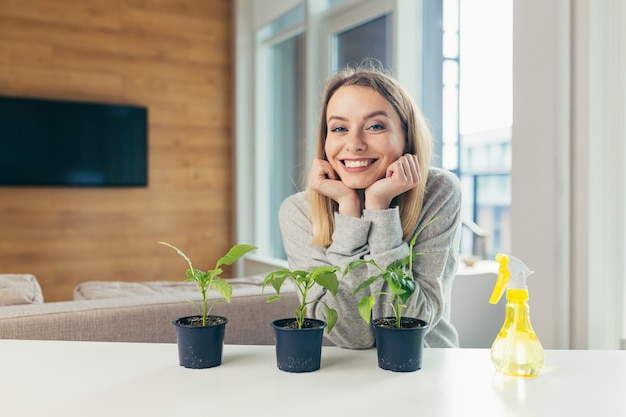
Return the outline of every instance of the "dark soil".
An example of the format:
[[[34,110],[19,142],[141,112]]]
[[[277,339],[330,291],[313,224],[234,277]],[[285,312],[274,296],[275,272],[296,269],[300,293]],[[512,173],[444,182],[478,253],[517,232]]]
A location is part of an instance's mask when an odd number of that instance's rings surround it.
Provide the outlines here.
[[[316,322],[310,321],[305,319],[302,328],[313,328],[320,327],[320,324]],[[296,329],[298,328],[298,324],[296,320],[282,324],[284,325],[280,326],[283,328],[292,329]]]
[[[418,328],[423,327],[424,323],[423,321],[415,318],[402,317],[400,323],[400,328]],[[385,318],[380,318],[373,320],[373,324],[378,326],[385,327],[391,327],[395,328],[397,323],[396,319],[393,317],[383,317]]]
[[[187,317],[181,318],[176,321],[183,326],[198,327],[202,327],[202,320],[201,316],[191,316]],[[207,316],[206,326],[217,325],[221,324],[226,322],[225,318],[220,316]]]

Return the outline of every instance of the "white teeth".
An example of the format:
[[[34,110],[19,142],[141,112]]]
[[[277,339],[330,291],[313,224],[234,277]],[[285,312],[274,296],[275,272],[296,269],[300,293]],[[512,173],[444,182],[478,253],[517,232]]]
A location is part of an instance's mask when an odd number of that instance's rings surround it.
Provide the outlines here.
[[[370,165],[371,161],[367,160],[363,160],[353,161],[345,160],[344,163],[347,168],[357,168],[364,167]]]

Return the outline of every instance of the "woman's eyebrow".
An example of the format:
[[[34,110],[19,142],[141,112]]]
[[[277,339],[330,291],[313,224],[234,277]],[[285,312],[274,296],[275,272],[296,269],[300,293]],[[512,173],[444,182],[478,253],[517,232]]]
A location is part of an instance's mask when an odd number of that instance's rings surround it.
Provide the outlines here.
[[[363,117],[363,120],[366,120],[373,117],[379,116],[383,116],[389,118],[390,118],[389,113],[383,110],[377,110],[379,111],[375,111]]]
[[[383,110],[378,110],[368,114],[363,117],[363,121],[373,117],[379,116],[383,116],[389,118],[390,118],[389,113]],[[327,122],[334,120],[347,121],[348,119],[344,117],[335,115],[331,115],[330,117],[329,115]]]
[[[334,120],[347,121],[347,118],[340,116],[331,115],[330,117],[329,115],[327,122]]]

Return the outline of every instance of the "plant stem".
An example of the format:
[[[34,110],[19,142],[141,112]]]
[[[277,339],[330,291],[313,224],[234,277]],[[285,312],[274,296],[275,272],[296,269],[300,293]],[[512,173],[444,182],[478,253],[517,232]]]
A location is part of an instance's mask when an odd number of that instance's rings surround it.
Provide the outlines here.
[[[203,289],[203,294],[202,292],[203,298],[203,307],[202,322],[202,326],[206,326],[207,310],[207,301],[208,291],[205,289]]]
[[[395,306],[396,318],[396,327],[399,328],[400,328],[401,317],[401,309],[400,300],[399,296],[395,296],[395,300],[396,308]]]
[[[302,292],[302,303],[300,307],[300,313],[298,319],[298,329],[302,329],[304,322],[304,310],[306,306],[305,302],[307,299],[308,286],[305,286]]]

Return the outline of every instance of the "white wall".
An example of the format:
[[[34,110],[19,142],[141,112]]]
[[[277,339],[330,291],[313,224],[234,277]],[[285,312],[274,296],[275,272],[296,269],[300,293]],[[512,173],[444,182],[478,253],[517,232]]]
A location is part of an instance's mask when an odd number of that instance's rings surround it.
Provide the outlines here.
[[[624,310],[626,187],[624,166],[626,162],[624,116],[626,112],[626,4],[621,0],[527,0],[514,2],[513,95],[513,147],[512,188],[513,252],[537,272],[529,280],[531,315],[534,328],[546,348],[588,348],[607,349],[618,348],[624,325]]]
[[[569,343],[569,187],[569,103],[570,41],[569,2],[565,0],[526,0],[514,2],[513,19],[513,109],[512,144],[512,254],[525,262],[535,273],[529,279],[531,321],[545,348],[567,347]]]
[[[572,281],[571,347],[586,348],[618,348],[624,335],[624,284],[626,277],[626,144],[626,3],[621,0],[579,0],[573,2],[574,45],[573,54],[572,162],[573,194],[572,226],[575,244],[572,254]]]

